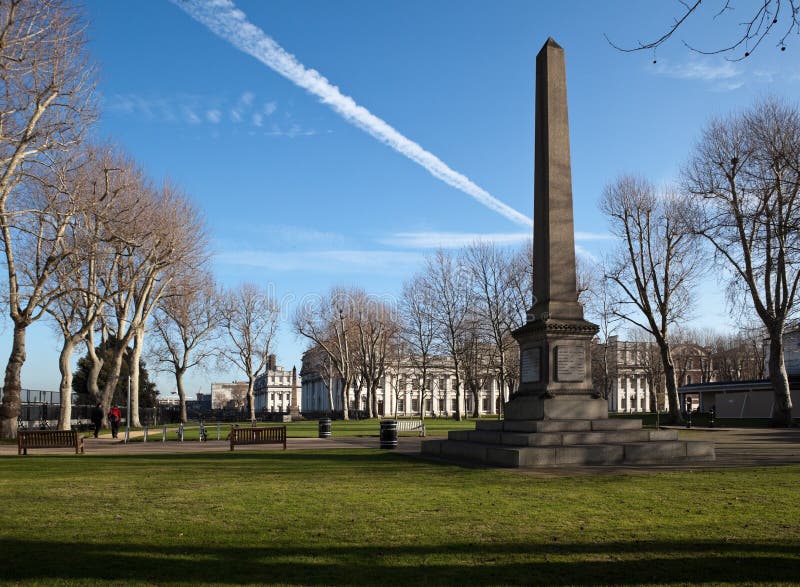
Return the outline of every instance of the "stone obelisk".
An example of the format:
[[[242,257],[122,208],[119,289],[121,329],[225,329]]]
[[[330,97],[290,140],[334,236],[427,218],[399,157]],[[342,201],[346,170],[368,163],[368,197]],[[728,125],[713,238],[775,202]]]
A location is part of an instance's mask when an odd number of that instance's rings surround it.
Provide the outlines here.
[[[479,420],[474,430],[450,430],[447,438],[424,441],[420,449],[423,454],[446,459],[507,467],[522,467],[635,464],[710,461],[716,459],[713,443],[679,440],[675,430],[643,430],[641,420],[608,418],[607,401],[593,395],[590,362],[590,343],[599,328],[583,318],[583,309],[578,301],[576,285],[571,178],[564,50],[550,38],[536,58],[534,239],[534,305],[528,313],[526,324],[513,333],[520,346],[521,372],[519,388],[506,405],[504,420]]]
[[[520,346],[520,386],[505,408],[505,419],[510,420],[573,419],[607,418],[607,403],[593,396],[591,375],[590,344],[599,327],[583,319],[583,309],[577,298],[568,113],[564,50],[550,37],[537,56],[536,70],[533,261],[534,267],[534,306],[527,312],[527,324],[513,333]]]

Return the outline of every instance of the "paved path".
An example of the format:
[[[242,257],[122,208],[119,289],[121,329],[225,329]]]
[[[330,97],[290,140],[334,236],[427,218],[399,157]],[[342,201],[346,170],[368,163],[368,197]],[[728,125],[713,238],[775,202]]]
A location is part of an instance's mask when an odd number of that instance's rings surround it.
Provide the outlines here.
[[[667,465],[592,467],[568,467],[515,470],[527,474],[550,476],[556,475],[641,473],[674,470],[714,470],[738,467],[775,466],[800,463],[800,428],[785,429],[679,429],[680,438],[688,440],[709,440],[716,444],[717,461],[710,463]],[[85,438],[86,455],[122,455],[202,453],[207,452],[229,452],[230,446],[227,441],[178,441],[161,442],[160,438],[146,442],[137,441],[126,444],[121,440],[105,435],[97,439]],[[378,436],[323,439],[313,438],[288,438],[288,450],[323,450],[328,449],[379,448]],[[396,452],[419,458],[421,438],[400,436]],[[74,449],[30,449],[29,455],[58,454],[67,455],[74,453]],[[236,446],[236,451],[246,451],[283,450],[281,445]],[[1,444],[0,456],[17,455],[17,445]]]

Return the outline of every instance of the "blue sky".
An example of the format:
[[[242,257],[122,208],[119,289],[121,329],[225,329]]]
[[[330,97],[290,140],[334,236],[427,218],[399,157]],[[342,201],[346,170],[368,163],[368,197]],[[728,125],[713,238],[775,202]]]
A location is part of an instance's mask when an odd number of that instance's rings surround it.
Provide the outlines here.
[[[343,94],[507,207],[530,219],[533,206],[533,132],[535,55],[550,35],[566,50],[571,137],[576,243],[585,254],[598,257],[613,245],[596,204],[604,186],[622,172],[640,172],[659,184],[675,178],[702,126],[711,118],[749,105],[768,94],[796,99],[800,85],[799,45],[780,53],[770,40],[743,63],[688,52],[679,39],[715,44],[717,31],[703,23],[687,29],[657,53],[622,54],[608,45],[604,33],[622,45],[659,35],[679,10],[678,2],[555,2],[467,0],[239,0],[235,5],[245,18],[306,68],[316,70]],[[408,146],[390,147],[298,85],[232,45],[171,1],[85,1],[91,52],[98,65],[101,112],[98,133],[118,142],[155,178],[169,177],[186,188],[208,216],[217,278],[228,285],[248,280],[268,286],[285,305],[287,322],[296,300],[338,284],[357,284],[374,293],[394,295],[434,246],[468,242],[475,235],[493,235],[504,242],[519,241],[530,229],[453,186],[402,154]],[[22,387],[56,390],[58,339],[45,324],[32,327]],[[715,283],[704,285],[697,324],[727,329],[731,324]],[[285,323],[276,345],[279,365],[298,365],[305,341],[297,339]],[[189,394],[209,390],[209,382],[242,377],[234,373],[196,373],[189,377]],[[158,379],[163,396],[175,388],[168,376]],[[9,329],[6,325],[0,352],[7,357]]]

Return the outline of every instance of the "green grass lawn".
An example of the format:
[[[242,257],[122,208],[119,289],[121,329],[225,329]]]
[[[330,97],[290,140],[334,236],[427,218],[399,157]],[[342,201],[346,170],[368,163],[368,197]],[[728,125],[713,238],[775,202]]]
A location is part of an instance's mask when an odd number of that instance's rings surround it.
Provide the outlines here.
[[[545,478],[513,472],[464,468],[416,460],[378,449],[340,451],[278,451],[139,456],[35,456],[0,458],[0,581],[5,584],[80,585],[299,584],[303,585],[398,584],[796,584],[800,578],[800,466],[697,472]]]
[[[380,419],[366,419],[362,420],[332,420],[332,437],[371,436],[378,437],[380,429]],[[425,419],[426,432],[427,436],[446,436],[448,430],[475,429],[475,419],[466,419],[458,422],[452,419]],[[287,438],[314,438],[318,436],[318,420],[309,420],[285,423],[269,422],[258,422],[258,426],[276,426],[287,425]],[[198,441],[198,424],[195,420],[186,424],[184,435],[184,441]],[[205,424],[209,440],[217,440],[217,424],[213,422]],[[162,427],[149,428],[148,440],[161,441]],[[177,424],[168,424],[167,441],[178,440]],[[220,439],[226,439],[231,428],[231,423],[221,423],[219,433]],[[250,426],[250,422],[240,422],[240,426]],[[400,435],[417,435],[414,431]],[[120,439],[124,434],[124,426],[120,431]],[[141,438],[132,437],[132,441],[141,441]]]

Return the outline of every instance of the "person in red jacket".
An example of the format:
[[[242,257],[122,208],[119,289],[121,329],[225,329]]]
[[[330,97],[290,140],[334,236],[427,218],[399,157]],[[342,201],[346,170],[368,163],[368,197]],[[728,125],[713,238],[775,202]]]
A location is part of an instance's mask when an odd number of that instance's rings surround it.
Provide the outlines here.
[[[112,438],[117,438],[118,436],[119,425],[121,420],[121,412],[117,405],[113,405],[108,413],[108,417],[111,428],[112,434]]]

